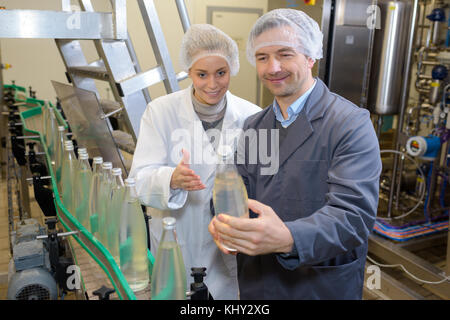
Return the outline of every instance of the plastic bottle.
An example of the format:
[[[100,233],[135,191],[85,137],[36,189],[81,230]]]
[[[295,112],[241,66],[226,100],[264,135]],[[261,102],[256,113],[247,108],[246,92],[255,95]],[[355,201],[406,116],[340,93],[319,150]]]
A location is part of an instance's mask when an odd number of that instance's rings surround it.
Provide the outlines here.
[[[48,104],[46,103],[42,106],[41,107],[41,120],[42,132],[41,130],[43,142],[46,143],[47,137],[47,123],[49,114],[48,109]]]
[[[55,110],[49,106],[48,111],[48,115],[46,129],[46,141],[47,149],[51,159],[54,160],[55,154],[55,146],[56,138],[58,135],[58,128],[57,130],[58,125],[55,113]]]
[[[107,214],[107,206],[111,200],[111,190],[113,178],[112,175],[112,162],[104,162],[102,165],[102,173],[100,181],[99,194],[99,199],[98,222],[98,231],[97,238],[106,246],[107,241],[106,236],[106,223],[105,219]]]
[[[248,197],[246,189],[242,179],[233,163],[233,153],[231,152],[231,148],[218,148],[218,158],[219,162],[217,167],[213,190],[213,199],[215,214],[224,213],[235,217],[239,217],[245,214],[248,214]],[[236,251],[236,249],[223,246],[230,251]]]
[[[65,137],[65,130],[64,126],[58,126],[58,137],[55,143],[55,147],[54,168],[55,176],[57,184],[58,185],[59,185],[61,177],[61,167],[63,158],[64,150],[64,144],[66,140]]]
[[[87,152],[79,155],[79,163],[76,178],[75,194],[76,204],[75,208],[76,212],[76,217],[83,226],[87,228],[88,224],[88,209],[89,193],[90,183],[92,179],[92,174],[91,167],[88,160],[89,156]]]
[[[147,231],[143,213],[135,188],[135,180],[128,177],[125,181],[125,193],[121,211],[119,235],[120,266],[121,270],[127,281],[133,291],[139,291],[145,289],[149,282],[147,247]]]
[[[74,196],[73,179],[75,178],[77,161],[74,151],[73,144],[66,143],[65,147],[65,151],[61,174],[62,201],[66,209],[73,215],[76,215],[73,207],[74,201]]]
[[[113,180],[111,190],[111,201],[107,205],[107,213],[105,217],[106,233],[106,246],[110,253],[113,257],[118,265],[120,266],[119,249],[119,227],[120,223],[121,207],[124,200],[125,186],[122,177],[122,172],[121,168],[113,168],[112,171]]]
[[[62,196],[63,191],[62,188],[62,173],[63,167],[67,153],[66,148],[67,145],[71,145],[73,148],[73,144],[72,140],[66,140],[64,143],[64,145],[62,153],[61,167],[59,175],[59,180],[57,176],[58,187],[58,191],[61,198]]]
[[[151,280],[151,288],[152,300],[185,300],[187,287],[186,282],[186,273],[183,259],[181,251],[176,239],[175,227],[176,223],[176,219],[172,217],[166,217],[162,219],[163,227],[163,232],[159,243]]]
[[[101,157],[93,157],[93,168],[92,177],[89,189],[88,214],[88,229],[93,235],[97,235],[98,226],[98,222],[99,200],[100,200],[99,196],[100,182],[102,170],[103,158]]]

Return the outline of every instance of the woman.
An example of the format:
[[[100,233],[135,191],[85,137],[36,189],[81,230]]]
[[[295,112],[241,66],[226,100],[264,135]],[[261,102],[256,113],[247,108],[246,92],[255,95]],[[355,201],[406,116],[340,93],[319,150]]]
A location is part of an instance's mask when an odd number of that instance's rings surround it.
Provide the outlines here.
[[[188,74],[193,83],[188,88],[153,100],[148,106],[142,118],[139,136],[133,160],[130,176],[136,178],[136,186],[142,203],[150,207],[150,235],[152,252],[155,256],[162,231],[162,217],[171,216],[177,218],[177,235],[186,268],[187,285],[192,282],[191,267],[207,267],[205,282],[214,299],[237,299],[238,293],[235,256],[225,255],[218,249],[208,231],[208,225],[212,217],[212,191],[214,182],[216,165],[216,150],[225,144],[234,148],[239,131],[247,117],[261,110],[256,105],[233,95],[228,91],[230,76],[236,75],[239,70],[239,55],[236,43],[227,35],[213,25],[192,25],[183,38],[180,53],[182,67]]]

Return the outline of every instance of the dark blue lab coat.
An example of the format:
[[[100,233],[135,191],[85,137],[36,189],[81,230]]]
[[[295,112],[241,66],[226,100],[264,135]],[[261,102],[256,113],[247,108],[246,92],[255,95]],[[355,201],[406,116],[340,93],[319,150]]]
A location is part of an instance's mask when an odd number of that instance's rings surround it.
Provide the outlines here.
[[[287,135],[279,150],[279,170],[275,175],[261,175],[261,169],[270,165],[250,163],[249,148],[257,146],[265,136],[260,134],[241,140],[238,151],[245,155],[245,160],[238,167],[246,185],[249,197],[272,207],[291,232],[296,250],[288,257],[272,254],[253,256],[238,254],[238,277],[241,299],[362,299],[362,294],[365,262],[368,245],[368,237],[374,225],[378,203],[381,162],[379,145],[368,111],[331,92],[321,80],[317,78],[317,83],[297,119],[289,126]],[[248,118],[243,129],[274,129],[276,125],[274,110],[270,107]],[[266,138],[270,142],[270,133]]]

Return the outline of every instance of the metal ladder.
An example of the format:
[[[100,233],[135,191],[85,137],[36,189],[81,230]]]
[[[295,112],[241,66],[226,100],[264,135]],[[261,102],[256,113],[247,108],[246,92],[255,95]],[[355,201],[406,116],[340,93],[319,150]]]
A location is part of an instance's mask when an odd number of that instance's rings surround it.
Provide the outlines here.
[[[109,82],[116,103],[100,100],[101,105],[112,114],[117,106],[127,111],[122,113],[124,122],[134,143],[136,143],[141,117],[145,110],[146,106],[151,100],[147,88],[162,81],[168,94],[179,90],[178,82],[188,77],[184,71],[176,74],[173,67],[165,39],[153,0],[137,0],[157,63],[155,67],[146,71],[142,71],[136,56],[133,45],[126,28],[126,0],[111,0],[111,5],[113,9],[112,15],[114,30],[112,35],[106,32],[101,33],[97,39],[93,39],[99,58],[98,61],[88,64],[81,47],[79,39],[54,39],[59,50],[67,70],[67,78],[75,87],[95,92],[99,99],[99,95],[94,79]],[[176,0],[178,11],[184,31],[188,29],[190,24],[184,0]],[[86,12],[95,12],[91,0],[79,0],[81,11]],[[63,11],[71,12],[70,0],[62,0]]]

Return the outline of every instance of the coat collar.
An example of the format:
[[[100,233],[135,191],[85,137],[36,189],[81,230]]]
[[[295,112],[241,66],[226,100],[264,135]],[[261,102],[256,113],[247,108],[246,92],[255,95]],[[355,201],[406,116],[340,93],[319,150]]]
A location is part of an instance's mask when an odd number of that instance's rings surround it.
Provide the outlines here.
[[[183,112],[180,113],[180,117],[186,121],[190,123],[199,122],[201,125],[201,122],[193,107],[192,97],[191,99],[192,83],[189,87],[183,90],[185,104],[185,108],[183,108]],[[235,96],[228,91],[226,93],[227,104],[223,122],[222,127],[224,129],[233,127],[234,123],[239,120],[239,116],[236,109],[232,106],[236,106],[235,100]]]

